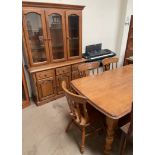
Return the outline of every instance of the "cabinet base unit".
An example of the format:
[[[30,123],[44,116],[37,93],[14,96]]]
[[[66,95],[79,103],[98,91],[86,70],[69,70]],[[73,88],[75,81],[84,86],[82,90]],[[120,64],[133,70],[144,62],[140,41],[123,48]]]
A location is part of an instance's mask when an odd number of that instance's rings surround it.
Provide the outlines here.
[[[49,65],[45,65],[41,67],[34,67],[29,69],[29,71],[31,75],[33,85],[32,85],[33,87],[32,92],[33,90],[33,95],[32,95],[34,100],[37,105],[41,105],[47,103],[56,99],[64,96],[64,93],[61,87],[61,84],[63,80],[65,80],[67,84],[67,87],[70,88],[70,81],[75,79],[78,78],[79,78],[78,65],[85,63],[85,59],[78,59],[69,61],[63,62],[56,63]]]

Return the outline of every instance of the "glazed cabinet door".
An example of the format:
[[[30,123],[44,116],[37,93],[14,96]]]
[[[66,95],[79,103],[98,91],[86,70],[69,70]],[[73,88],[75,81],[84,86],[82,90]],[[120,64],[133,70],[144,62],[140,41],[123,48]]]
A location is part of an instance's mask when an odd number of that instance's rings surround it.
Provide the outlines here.
[[[46,30],[45,19],[44,10],[40,9],[32,8],[34,9],[24,9],[23,12],[23,25],[25,37],[28,53],[30,64],[31,66],[35,66],[49,63],[49,57],[48,40]]]
[[[56,9],[48,9],[50,10],[46,10],[46,17],[47,25],[47,29],[49,44],[50,52],[50,56],[53,62],[62,61],[66,60],[67,56],[66,49],[66,41],[65,24],[65,14],[64,10]]]
[[[51,78],[48,78],[37,81],[38,90],[39,100],[41,101],[52,97],[56,96],[56,91],[55,78],[53,77],[49,77]]]
[[[60,75],[56,76],[57,86],[57,93],[59,94],[63,94],[64,92],[61,86],[63,80],[66,82],[68,90],[70,88],[71,74],[72,73],[67,73]]]
[[[82,15],[81,11],[77,10],[68,10],[70,11],[66,11],[66,21],[67,37],[67,43],[68,59],[70,59],[81,58],[82,50]]]

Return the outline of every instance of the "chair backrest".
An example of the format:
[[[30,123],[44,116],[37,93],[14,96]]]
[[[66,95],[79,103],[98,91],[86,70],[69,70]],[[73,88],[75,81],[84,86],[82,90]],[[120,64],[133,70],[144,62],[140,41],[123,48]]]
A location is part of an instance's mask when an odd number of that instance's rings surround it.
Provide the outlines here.
[[[117,69],[118,58],[116,57],[109,57],[111,58],[106,58],[102,60],[103,68],[104,71],[110,70],[110,65],[113,70],[114,68],[114,63]]]
[[[64,81],[62,81],[62,89],[64,90],[68,103],[71,113],[73,119],[80,124],[82,120],[83,117],[87,123],[88,119],[88,114],[86,105],[87,101],[87,98],[83,96],[75,94],[69,91],[66,86],[66,82]]]
[[[97,74],[99,73],[99,68],[100,62],[88,62],[90,63],[85,63],[78,66],[79,73],[80,77],[84,77],[90,75],[90,71],[92,74],[95,74],[95,69]]]

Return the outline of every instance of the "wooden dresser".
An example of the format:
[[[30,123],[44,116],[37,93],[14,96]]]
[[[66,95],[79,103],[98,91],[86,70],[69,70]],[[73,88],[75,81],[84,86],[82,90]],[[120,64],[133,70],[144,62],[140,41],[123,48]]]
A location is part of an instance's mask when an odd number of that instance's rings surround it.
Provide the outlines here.
[[[84,6],[47,3],[26,2],[22,2],[23,8],[23,22],[22,20],[23,27],[23,40],[25,55],[27,61],[31,84],[33,94],[32,94],[37,105],[43,104],[60,97],[64,95],[61,85],[62,80],[65,80],[67,82],[67,86],[70,87],[70,81],[79,77],[78,68],[77,70],[78,65],[85,62],[85,59],[82,58],[82,11]]]

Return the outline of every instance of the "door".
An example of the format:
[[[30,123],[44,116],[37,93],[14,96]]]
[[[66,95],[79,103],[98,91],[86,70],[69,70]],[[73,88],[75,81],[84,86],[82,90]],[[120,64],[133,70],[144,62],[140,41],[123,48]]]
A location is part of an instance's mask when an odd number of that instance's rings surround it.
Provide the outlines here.
[[[63,94],[64,92],[62,88],[61,84],[63,80],[65,81],[68,89],[70,88],[71,74],[72,73],[67,73],[60,75],[56,76],[57,88],[57,93],[59,94]]]
[[[66,22],[67,38],[67,43],[68,59],[70,59],[81,58],[82,48],[82,15],[81,11],[77,10],[68,10],[70,11],[66,11]]]
[[[131,57],[129,56],[133,56],[133,16],[131,16],[130,26],[129,30],[127,43],[125,55],[124,60],[124,65],[126,61],[125,60],[125,59]]]
[[[30,62],[31,66],[35,66],[49,63],[49,58],[48,41],[46,31],[45,19],[44,10],[40,9],[32,8],[34,9],[27,9],[29,10],[24,9],[23,12],[23,23],[25,38],[28,50],[28,54],[30,59]]]
[[[50,56],[53,62],[62,61],[66,60],[67,59],[66,42],[65,19],[64,20],[65,16],[64,11],[59,9],[53,9],[51,10],[47,10],[46,13],[47,29],[48,37],[50,52]]]
[[[22,67],[22,108],[24,108],[28,106],[29,106],[30,102],[29,104],[29,99],[28,90],[25,77],[23,65]]]
[[[49,77],[51,78],[48,78],[37,81],[38,90],[39,98],[40,101],[50,98],[56,96],[56,92],[55,79],[54,77]]]

